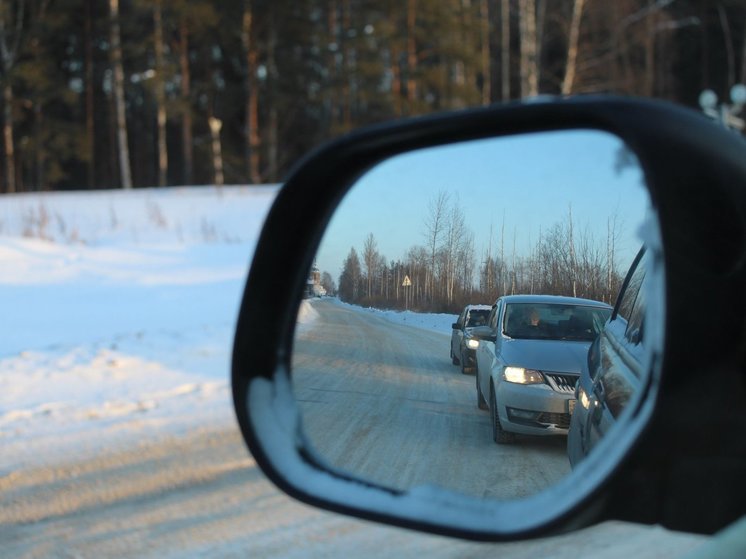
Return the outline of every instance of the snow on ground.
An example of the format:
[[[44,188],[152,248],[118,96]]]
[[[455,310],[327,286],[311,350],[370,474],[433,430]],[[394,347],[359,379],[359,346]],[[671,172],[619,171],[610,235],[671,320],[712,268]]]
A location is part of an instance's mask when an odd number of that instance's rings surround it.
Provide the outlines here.
[[[0,474],[34,464],[49,463],[62,455],[83,454],[156,436],[167,436],[222,421],[233,421],[229,379],[233,330],[247,271],[258,233],[277,187],[184,188],[13,195],[0,196],[0,306],[4,317],[0,353]],[[403,324],[449,333],[454,316],[362,309]],[[305,301],[298,314],[300,329],[311,328],[318,313]]]
[[[61,454],[80,453],[157,434],[173,434],[208,422],[232,421],[229,382],[230,351],[236,314],[257,236],[277,187],[204,187],[149,190],[0,196],[0,300],[5,326],[0,344],[0,473],[53,459]]]
[[[407,310],[406,311],[384,310],[368,307],[359,307],[340,302],[339,304],[345,305],[356,308],[365,312],[373,313],[395,323],[406,325],[444,334],[451,335],[452,329],[452,324],[457,321],[458,315],[441,313],[419,313]]]

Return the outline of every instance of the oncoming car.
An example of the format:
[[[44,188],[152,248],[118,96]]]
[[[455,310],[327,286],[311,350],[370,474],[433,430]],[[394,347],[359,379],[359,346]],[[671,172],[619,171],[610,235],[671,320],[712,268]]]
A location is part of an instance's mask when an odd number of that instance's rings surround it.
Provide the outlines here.
[[[453,364],[461,366],[462,373],[465,374],[472,372],[475,365],[475,351],[479,342],[478,338],[472,336],[472,329],[478,327],[486,325],[491,311],[491,306],[487,305],[467,305],[460,314],[456,322],[452,324],[452,333],[450,345],[450,356]]]
[[[479,409],[489,409],[493,440],[499,444],[514,442],[515,434],[536,435],[567,435],[575,402],[575,387],[591,343],[597,336],[612,310],[608,304],[586,299],[555,296],[529,295],[512,295],[499,298],[493,308],[488,326],[491,333],[485,335],[477,350],[477,367],[476,382],[477,402]]]

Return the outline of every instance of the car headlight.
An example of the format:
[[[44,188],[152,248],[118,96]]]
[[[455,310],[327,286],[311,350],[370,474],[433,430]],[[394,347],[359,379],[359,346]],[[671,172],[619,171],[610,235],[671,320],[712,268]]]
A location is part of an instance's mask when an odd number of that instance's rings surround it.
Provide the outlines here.
[[[578,390],[578,400],[584,409],[589,409],[590,405],[590,400],[587,394],[581,386]]]
[[[503,374],[504,380],[514,383],[523,384],[543,384],[545,381],[542,373],[536,370],[527,369],[520,367],[509,366],[504,369]]]
[[[479,340],[477,339],[471,338],[466,341],[466,346],[470,349],[475,349],[477,348],[479,344]]]

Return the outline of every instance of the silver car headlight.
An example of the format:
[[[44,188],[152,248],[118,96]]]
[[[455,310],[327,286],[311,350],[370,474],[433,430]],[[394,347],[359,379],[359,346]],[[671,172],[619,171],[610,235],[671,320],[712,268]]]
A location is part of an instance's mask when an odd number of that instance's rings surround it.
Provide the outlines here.
[[[509,382],[520,384],[541,384],[545,383],[545,379],[540,371],[530,369],[526,369],[521,367],[507,366],[503,372],[503,379]]]
[[[590,406],[590,400],[587,394],[581,386],[578,391],[578,400],[581,404],[582,407],[587,410]]]
[[[477,339],[471,338],[466,341],[466,346],[470,349],[476,349],[479,345],[479,340]]]

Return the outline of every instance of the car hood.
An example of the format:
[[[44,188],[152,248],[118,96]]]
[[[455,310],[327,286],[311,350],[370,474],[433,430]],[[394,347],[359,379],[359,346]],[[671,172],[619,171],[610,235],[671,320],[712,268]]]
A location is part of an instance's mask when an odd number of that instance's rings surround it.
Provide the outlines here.
[[[502,345],[502,359],[508,365],[516,366],[550,372],[580,373],[587,356],[591,342],[580,341],[505,339]]]

